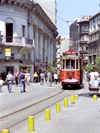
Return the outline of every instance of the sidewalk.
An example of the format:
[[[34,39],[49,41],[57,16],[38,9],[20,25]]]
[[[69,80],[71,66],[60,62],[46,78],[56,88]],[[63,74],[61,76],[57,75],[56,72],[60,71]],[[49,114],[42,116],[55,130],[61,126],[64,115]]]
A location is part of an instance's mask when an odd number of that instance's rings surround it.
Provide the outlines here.
[[[79,98],[76,102],[75,100],[75,104],[71,104],[71,97],[68,97],[68,108],[64,108],[64,102],[62,101],[60,101],[61,107],[61,113],[57,114],[56,111],[56,105],[53,106],[48,109],[50,109],[51,119],[50,121],[45,121],[45,111],[44,111],[38,116],[39,117],[35,116],[35,133],[74,133],[99,133],[100,131],[100,123],[99,125],[100,119],[100,111],[99,113],[100,108],[99,103],[100,105],[100,96],[98,96],[97,101],[93,101],[93,97],[94,93],[93,92],[91,96],[89,96],[89,92],[87,87],[87,83],[86,82],[85,88],[75,92],[74,94],[76,95],[77,94]],[[28,133],[28,121],[27,119],[26,126],[24,126],[19,130],[13,133]]]

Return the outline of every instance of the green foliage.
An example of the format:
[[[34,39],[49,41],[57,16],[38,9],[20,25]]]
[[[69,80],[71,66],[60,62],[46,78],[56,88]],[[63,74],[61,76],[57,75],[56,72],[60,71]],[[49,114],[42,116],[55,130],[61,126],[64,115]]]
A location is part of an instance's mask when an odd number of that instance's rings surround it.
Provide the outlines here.
[[[96,64],[95,66],[97,71],[99,72],[100,70],[100,55],[97,56],[99,57],[95,60]]]
[[[52,67],[52,62],[51,61],[49,62],[48,63],[47,71],[45,72],[51,72],[52,73],[56,70],[54,69],[56,68]]]
[[[90,63],[87,67],[87,75],[89,72],[90,71],[93,69],[93,65],[91,64]]]

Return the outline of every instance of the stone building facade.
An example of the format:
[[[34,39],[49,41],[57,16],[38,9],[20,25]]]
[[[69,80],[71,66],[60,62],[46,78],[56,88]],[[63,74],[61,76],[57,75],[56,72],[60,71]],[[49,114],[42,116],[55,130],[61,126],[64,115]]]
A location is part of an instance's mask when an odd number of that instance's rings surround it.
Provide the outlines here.
[[[11,68],[13,74],[15,70],[19,71],[22,69],[29,70],[31,74],[31,80],[33,80],[33,75],[34,71],[40,72],[41,70],[45,70],[47,65],[48,61],[52,61],[54,63],[56,60],[56,36],[58,35],[56,26],[54,25],[50,19],[43,10],[38,3],[34,3],[34,1],[28,0],[1,0],[0,3],[0,52],[0,73],[5,72],[9,72],[11,66]],[[11,49],[11,65],[10,67],[10,61],[5,58],[5,52],[4,50],[8,48]]]
[[[78,25],[77,23],[78,31],[78,37],[77,42],[78,50],[83,59],[83,68],[85,69],[88,63],[88,43],[87,45],[89,38],[89,17],[88,16],[84,16],[82,19],[78,20]]]
[[[100,12],[96,14],[90,18],[89,25],[90,26],[89,29],[89,34],[88,49],[88,63],[95,65],[95,60],[98,56],[99,53],[100,55],[100,24],[99,26],[100,22]]]
[[[89,17],[85,16],[81,19],[77,19],[70,27],[70,38],[71,42],[70,40],[71,49],[73,49],[73,50],[78,52],[78,54],[80,54],[82,56],[83,60],[83,66],[84,70],[85,68],[88,63],[88,43],[87,45],[89,38]]]

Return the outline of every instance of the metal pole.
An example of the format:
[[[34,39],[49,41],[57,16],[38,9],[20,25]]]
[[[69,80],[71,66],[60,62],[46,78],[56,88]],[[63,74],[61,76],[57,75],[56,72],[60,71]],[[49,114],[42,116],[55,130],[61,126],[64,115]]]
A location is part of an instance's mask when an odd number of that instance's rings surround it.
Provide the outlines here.
[[[10,74],[11,72],[11,55],[10,57]]]

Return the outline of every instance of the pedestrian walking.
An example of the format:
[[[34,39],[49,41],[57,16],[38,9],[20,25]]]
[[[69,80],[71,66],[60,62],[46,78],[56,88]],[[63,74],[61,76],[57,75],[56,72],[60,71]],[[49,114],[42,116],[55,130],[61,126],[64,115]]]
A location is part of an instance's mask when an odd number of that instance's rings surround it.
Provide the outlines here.
[[[58,79],[58,74],[56,72],[54,75],[54,81],[57,85]]]
[[[26,82],[28,86],[29,84],[31,75],[30,77],[30,74],[28,70],[27,69],[25,76],[26,78]]]
[[[51,74],[49,71],[47,74],[47,85],[50,81],[50,78]]]
[[[14,76],[16,84],[17,87],[18,85],[19,73],[18,74],[17,70],[15,70]]]
[[[38,74],[35,72],[33,76],[35,84],[36,83],[38,82]]]
[[[0,92],[4,91],[3,90],[3,86],[4,80],[3,82],[2,77],[0,77]]]
[[[21,92],[21,93],[26,92],[25,87],[25,79],[26,81],[25,75],[23,70],[21,70],[20,79]]]
[[[47,74],[48,73],[44,72],[44,83],[48,82],[47,81]]]
[[[8,92],[11,93],[12,86],[13,76],[10,72],[11,71],[9,71],[6,77],[7,84],[8,88]]]
[[[40,75],[40,84],[43,85],[44,83],[44,75],[43,71]]]
[[[50,86],[52,86],[52,73],[50,76]]]
[[[91,71],[89,71],[89,74],[88,72],[87,77],[88,81],[90,81],[90,75]]]

